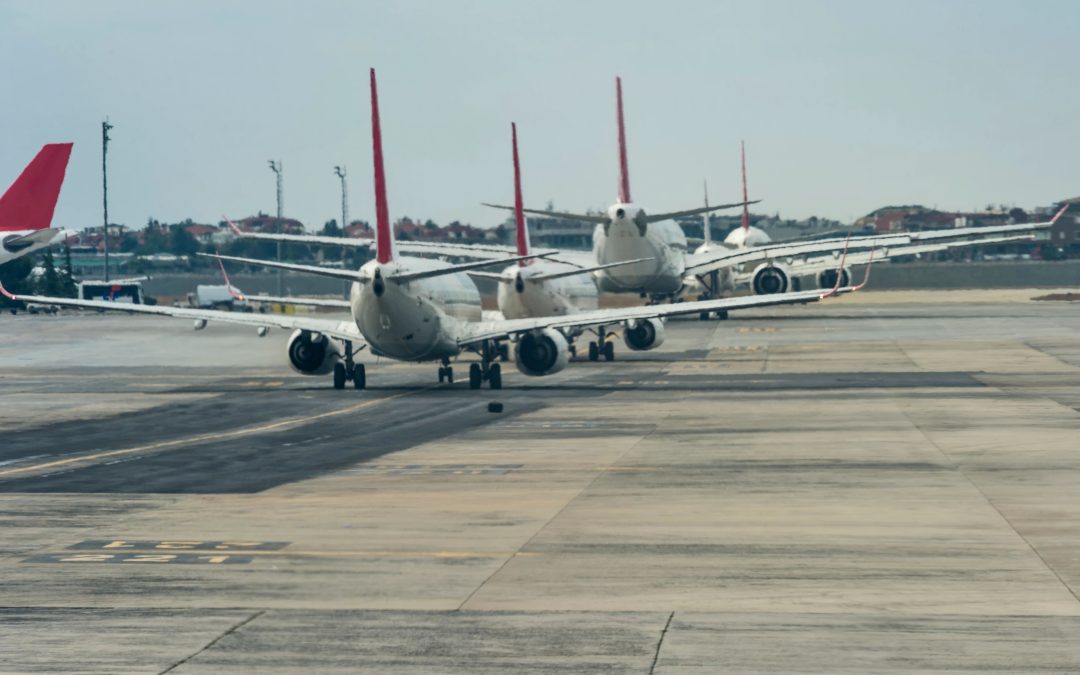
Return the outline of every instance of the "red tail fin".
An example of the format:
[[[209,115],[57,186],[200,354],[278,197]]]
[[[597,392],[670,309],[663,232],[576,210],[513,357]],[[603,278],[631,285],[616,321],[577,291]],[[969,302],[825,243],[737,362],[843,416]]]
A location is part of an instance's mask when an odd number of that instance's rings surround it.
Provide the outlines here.
[[[617,76],[616,80],[617,94],[617,111],[618,133],[619,157],[620,165],[619,188],[619,192],[618,196],[620,203],[631,203],[631,198],[629,185],[627,151],[626,145],[621,78]]]
[[[39,230],[49,228],[62,184],[72,147],[72,143],[46,144],[0,198],[0,231],[27,230]]]
[[[379,263],[387,263],[394,259],[394,240],[389,218],[383,158],[377,89],[375,70],[371,67],[370,72],[371,106],[372,110],[372,135],[374,163],[376,221],[376,258]]]
[[[519,256],[531,255],[531,248],[523,208],[523,204],[519,158],[516,128],[516,124],[512,122],[513,167],[514,165],[515,200],[514,204],[516,228],[517,252]],[[519,261],[519,265],[523,266],[530,261]]]
[[[745,158],[745,142],[741,140],[741,156],[742,176],[743,198],[744,203],[743,207],[742,220],[741,224],[745,234],[749,232],[749,219],[748,206],[745,202],[749,201],[747,194],[746,159]]]

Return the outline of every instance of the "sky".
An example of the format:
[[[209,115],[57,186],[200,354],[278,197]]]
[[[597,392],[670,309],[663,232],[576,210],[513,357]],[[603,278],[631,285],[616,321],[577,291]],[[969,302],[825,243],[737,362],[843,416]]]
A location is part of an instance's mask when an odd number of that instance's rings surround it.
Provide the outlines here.
[[[0,0],[0,55],[7,92],[0,107],[0,186],[8,185],[44,142],[76,143],[53,226],[76,229],[101,223],[101,121],[114,123],[108,157],[110,221],[138,228],[149,220],[211,222],[276,210],[271,158],[284,162],[284,213],[315,229],[340,214],[340,185],[332,167],[347,166],[351,218],[374,219],[367,68],[378,70],[391,216],[494,227],[504,216],[480,204],[513,200],[510,121],[518,123],[526,205],[577,211],[607,207],[616,197],[617,167],[614,77],[623,77],[633,201],[652,212],[698,207],[706,180],[711,201],[736,201],[740,193],[738,143],[745,138],[751,198],[763,199],[756,211],[789,218],[824,217],[850,221],[882,205],[917,203],[949,210],[978,210],[992,203],[1032,208],[1080,194],[1073,158],[1080,155],[1080,90],[1073,73],[1080,4],[1070,0],[743,1],[404,1],[399,2],[240,0]]]

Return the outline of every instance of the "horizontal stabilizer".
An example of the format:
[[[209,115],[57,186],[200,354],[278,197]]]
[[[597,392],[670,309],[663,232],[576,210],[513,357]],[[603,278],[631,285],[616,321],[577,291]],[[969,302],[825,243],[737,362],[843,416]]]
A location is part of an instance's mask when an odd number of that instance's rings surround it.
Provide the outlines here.
[[[646,214],[645,220],[649,223],[703,214],[718,210],[745,206],[758,203],[762,200],[753,200],[751,201],[743,201],[732,203],[699,207],[691,209],[657,214]]]
[[[399,283],[405,283],[414,280],[442,276],[503,264],[509,264],[548,256],[551,253],[543,253],[492,260],[483,260],[444,267],[414,272],[396,273],[386,278]]]

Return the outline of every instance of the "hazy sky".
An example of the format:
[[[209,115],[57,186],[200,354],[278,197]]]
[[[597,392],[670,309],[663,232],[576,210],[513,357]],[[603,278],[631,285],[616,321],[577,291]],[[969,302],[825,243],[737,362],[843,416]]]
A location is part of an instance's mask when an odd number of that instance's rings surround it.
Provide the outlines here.
[[[1074,159],[1080,155],[1080,92],[1076,72],[1080,3],[1073,1],[856,1],[545,2],[123,1],[0,0],[0,57],[6,92],[0,107],[0,190],[8,184],[44,142],[76,142],[54,225],[81,228],[101,221],[100,123],[107,114],[115,125],[110,146],[110,220],[140,227],[147,219],[217,221],[223,212],[236,217],[275,209],[270,157],[285,162],[285,213],[315,227],[339,215],[340,191],[332,166],[348,165],[352,217],[373,218],[367,68],[378,69],[391,214],[492,226],[503,218],[479,202],[512,200],[509,122],[519,123],[526,204],[578,210],[604,207],[616,197],[615,74],[624,80],[632,194],[637,202],[653,212],[698,206],[704,178],[713,200],[737,198],[739,139],[747,141],[751,196],[763,198],[762,211],[795,218],[816,215],[848,220],[888,203],[916,203],[951,209],[978,209],[990,202],[1032,207],[1080,194]]]

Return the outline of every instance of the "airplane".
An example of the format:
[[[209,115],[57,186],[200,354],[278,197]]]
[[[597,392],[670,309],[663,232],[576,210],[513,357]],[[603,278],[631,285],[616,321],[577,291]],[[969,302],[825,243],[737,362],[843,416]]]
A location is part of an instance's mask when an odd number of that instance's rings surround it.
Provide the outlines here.
[[[493,280],[497,285],[497,302],[499,310],[506,319],[567,315],[598,309],[598,290],[590,275],[602,270],[645,261],[636,259],[601,265],[580,266],[547,258],[521,260],[499,273],[479,271],[468,272],[471,277]],[[532,249],[526,219],[524,215],[516,124],[512,123],[512,151],[514,178],[516,243],[518,256],[532,255]],[[614,359],[614,344],[608,340],[604,325],[596,328],[598,340],[590,343],[588,349],[589,360],[596,361],[602,353],[607,361]],[[578,335],[567,333],[566,337],[571,340],[571,353],[576,352],[573,341]]]
[[[0,264],[4,263],[64,240],[71,233],[50,228],[52,218],[64,178],[73,143],[45,144],[0,199]]]
[[[749,201],[745,187],[745,157],[743,153],[744,191],[742,202],[650,215],[631,201],[630,194],[621,78],[616,78],[619,177],[618,198],[602,216],[524,208],[526,214],[596,223],[592,260],[582,261],[565,252],[550,255],[552,261],[568,261],[583,266],[646,258],[652,260],[598,271],[595,278],[602,291],[640,294],[651,302],[672,301],[684,293],[699,291],[699,300],[714,298],[745,283],[757,295],[782,294],[798,289],[799,277],[809,277],[821,289],[830,287],[836,261],[844,248],[851,248],[850,260],[863,263],[871,255],[888,258],[964,246],[994,244],[1029,239],[1039,230],[1050,227],[1054,221],[1031,224],[941,230],[808,241],[771,242],[763,231],[750,227],[747,206],[760,200]],[[687,237],[672,219],[736,206],[743,206],[743,226],[718,247],[711,242],[689,254]],[[851,272],[843,269],[839,273],[846,284]],[[510,205],[484,204],[494,208],[512,210]],[[720,318],[727,318],[722,310],[716,313]]]
[[[365,365],[354,361],[355,352],[366,348],[377,355],[403,361],[439,363],[439,382],[453,382],[451,360],[468,351],[480,355],[480,362],[470,363],[469,388],[478,390],[485,380],[493,390],[502,388],[501,365],[495,361],[499,341],[511,341],[518,370],[526,376],[545,376],[565,369],[570,356],[566,332],[589,326],[623,324],[624,339],[646,349],[662,343],[665,317],[706,311],[807,303],[860,290],[869,280],[869,268],[862,284],[774,296],[719,299],[706,301],[597,310],[561,316],[482,321],[479,294],[466,272],[493,264],[507,264],[543,256],[535,254],[500,260],[451,264],[438,260],[399,255],[389,217],[375,70],[371,68],[370,77],[376,220],[376,257],[356,271],[213,254],[208,257],[301,272],[351,281],[351,321],[296,316],[243,314],[217,310],[141,305],[118,305],[104,301],[13,294],[0,286],[0,294],[17,301],[193,319],[198,329],[213,320],[253,326],[263,333],[271,327],[293,330],[286,347],[290,365],[300,373],[314,375],[333,373],[334,388],[343,389],[349,380],[357,390],[367,386]]]

